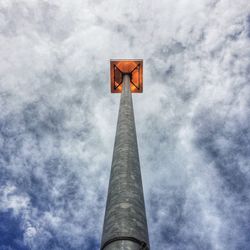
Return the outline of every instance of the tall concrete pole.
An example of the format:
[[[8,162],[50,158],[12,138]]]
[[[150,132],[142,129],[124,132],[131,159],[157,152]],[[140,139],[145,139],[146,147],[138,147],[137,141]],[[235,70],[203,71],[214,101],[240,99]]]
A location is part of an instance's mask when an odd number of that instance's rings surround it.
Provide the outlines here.
[[[125,74],[123,77],[123,87],[121,96],[119,113],[115,141],[111,171],[106,209],[104,221],[101,250],[134,250],[145,249],[149,250],[149,242],[147,224],[144,201],[142,182],[136,134],[132,98],[130,87],[130,76]]]

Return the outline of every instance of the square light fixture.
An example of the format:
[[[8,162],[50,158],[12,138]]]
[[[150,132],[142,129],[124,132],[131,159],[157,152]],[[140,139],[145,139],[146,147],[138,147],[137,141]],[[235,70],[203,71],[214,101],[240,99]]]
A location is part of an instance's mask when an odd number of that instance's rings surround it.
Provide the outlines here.
[[[130,84],[131,92],[134,93],[142,93],[143,89],[143,60],[139,59],[123,59],[119,60],[118,59],[114,60],[110,60],[110,75],[111,89],[111,93],[120,93],[122,92],[122,88],[123,76],[126,74],[130,76]]]

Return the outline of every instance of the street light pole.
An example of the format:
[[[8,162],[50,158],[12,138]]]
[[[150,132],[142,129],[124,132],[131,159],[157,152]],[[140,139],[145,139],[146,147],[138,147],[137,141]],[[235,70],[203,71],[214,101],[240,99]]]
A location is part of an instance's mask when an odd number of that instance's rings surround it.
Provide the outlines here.
[[[145,249],[149,250],[149,241],[144,199],[139,158],[137,141],[133,107],[131,89],[132,74],[127,72],[122,72],[122,89],[117,127],[113,155],[107,201],[102,235],[101,250],[134,250]]]

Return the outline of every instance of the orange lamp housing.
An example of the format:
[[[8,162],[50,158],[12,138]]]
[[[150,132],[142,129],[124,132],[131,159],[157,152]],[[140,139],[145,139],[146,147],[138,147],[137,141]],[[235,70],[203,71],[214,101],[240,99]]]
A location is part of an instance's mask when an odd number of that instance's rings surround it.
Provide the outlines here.
[[[126,60],[128,59],[122,60],[110,60],[110,75],[111,89],[111,93],[120,93],[122,92],[122,88],[123,76],[127,73],[130,77],[130,84],[131,92],[134,93],[142,93],[143,89],[143,60],[139,59],[132,59]]]

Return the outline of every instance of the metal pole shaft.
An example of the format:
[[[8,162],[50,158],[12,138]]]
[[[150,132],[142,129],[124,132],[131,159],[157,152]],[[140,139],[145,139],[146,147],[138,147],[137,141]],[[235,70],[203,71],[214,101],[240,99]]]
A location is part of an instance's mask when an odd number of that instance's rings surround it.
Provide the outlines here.
[[[121,96],[119,113],[113,155],[110,178],[107,202],[106,206],[101,247],[102,250],[130,250],[149,249],[149,243],[146,217],[142,184],[140,166],[137,142],[135,125],[132,98],[132,95],[130,89],[130,79],[129,75],[124,75],[123,82],[123,88]]]

